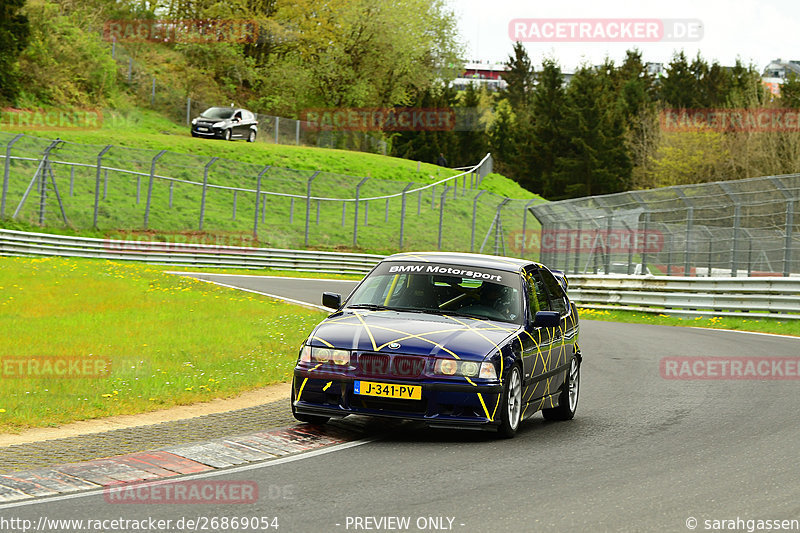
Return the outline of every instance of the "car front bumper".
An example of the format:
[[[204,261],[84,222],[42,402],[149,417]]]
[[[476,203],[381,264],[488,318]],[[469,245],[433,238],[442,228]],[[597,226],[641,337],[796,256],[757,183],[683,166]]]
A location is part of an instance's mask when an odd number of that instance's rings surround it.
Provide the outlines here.
[[[499,423],[499,406],[503,387],[500,383],[486,384],[455,383],[443,381],[425,380],[414,381],[365,377],[350,377],[317,375],[300,369],[295,369],[293,385],[294,389],[294,410],[300,414],[334,417],[342,417],[352,414],[423,421],[430,426],[441,427],[479,427],[492,428]],[[422,392],[421,400],[395,399],[355,394],[353,385],[356,379],[391,384],[421,386]]]

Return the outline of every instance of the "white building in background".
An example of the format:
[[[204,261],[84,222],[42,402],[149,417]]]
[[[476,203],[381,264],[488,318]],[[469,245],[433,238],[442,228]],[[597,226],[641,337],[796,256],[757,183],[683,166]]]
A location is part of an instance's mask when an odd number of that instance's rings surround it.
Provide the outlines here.
[[[466,89],[469,84],[473,84],[477,88],[484,87],[488,90],[492,91],[505,89],[507,85],[506,81],[502,79],[502,75],[507,69],[504,63],[500,62],[478,61],[466,62],[463,74],[451,82],[451,86],[458,90]]]
[[[770,62],[765,68],[762,74],[762,82],[770,91],[775,96],[780,96],[780,86],[789,75],[793,73],[800,77],[800,60],[783,61],[779,58]]]

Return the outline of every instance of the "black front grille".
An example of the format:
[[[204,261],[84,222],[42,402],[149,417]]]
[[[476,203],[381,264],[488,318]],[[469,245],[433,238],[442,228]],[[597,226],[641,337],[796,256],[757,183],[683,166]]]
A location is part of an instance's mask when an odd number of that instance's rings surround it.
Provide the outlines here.
[[[424,373],[428,359],[422,356],[415,356],[399,354],[373,353],[362,353],[358,355],[358,371],[360,375],[368,377],[389,377],[403,379],[415,379],[420,377]]]
[[[404,413],[425,414],[427,410],[427,401],[424,397],[420,400],[406,400],[386,398],[387,399],[354,395],[352,403],[352,407],[384,411],[394,411]]]

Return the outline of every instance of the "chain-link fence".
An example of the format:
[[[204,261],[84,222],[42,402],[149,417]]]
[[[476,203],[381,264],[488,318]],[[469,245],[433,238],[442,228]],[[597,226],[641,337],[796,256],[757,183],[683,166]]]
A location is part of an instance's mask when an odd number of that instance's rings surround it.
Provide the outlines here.
[[[113,57],[119,66],[120,74],[126,82],[130,91],[136,95],[139,101],[158,111],[177,123],[186,124],[188,129],[192,119],[198,116],[205,110],[214,106],[228,106],[231,102],[218,102],[211,104],[193,99],[177,90],[166,80],[155,75],[144,65],[135,59],[135,54],[113,40],[111,44]],[[258,121],[258,134],[255,140],[269,143],[314,146],[386,154],[389,146],[379,132],[333,131],[321,131],[317,125],[305,121],[263,114],[255,113]]]
[[[679,186],[554,202],[535,206],[530,210],[541,223],[541,233],[527,233],[527,239],[540,253],[543,262],[572,273],[604,273],[706,276],[785,276],[800,273],[800,258],[794,251],[800,247],[800,217],[795,217],[795,206],[800,196],[800,173],[721,182]]]
[[[462,171],[444,169],[439,177],[420,172],[418,180],[405,182],[375,177],[359,177],[322,171],[288,169],[186,154],[112,146],[79,144],[0,132],[0,158],[3,164],[2,206],[0,215],[37,225],[99,231],[125,238],[145,238],[150,233],[201,231],[230,236],[226,244],[240,244],[246,235],[248,243],[279,248],[364,249],[387,254],[401,249],[465,251],[533,257],[534,250],[525,248],[519,237],[540,226],[527,209],[542,200],[513,200],[478,188],[484,177],[492,171],[492,157],[487,154],[478,165]]]

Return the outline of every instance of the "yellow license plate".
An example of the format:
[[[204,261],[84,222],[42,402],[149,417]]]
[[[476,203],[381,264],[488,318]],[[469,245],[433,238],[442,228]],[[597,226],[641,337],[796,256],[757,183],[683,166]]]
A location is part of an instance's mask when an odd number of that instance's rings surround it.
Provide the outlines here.
[[[421,400],[422,386],[392,384],[364,381],[354,381],[354,390],[355,394],[389,398],[402,399]]]

